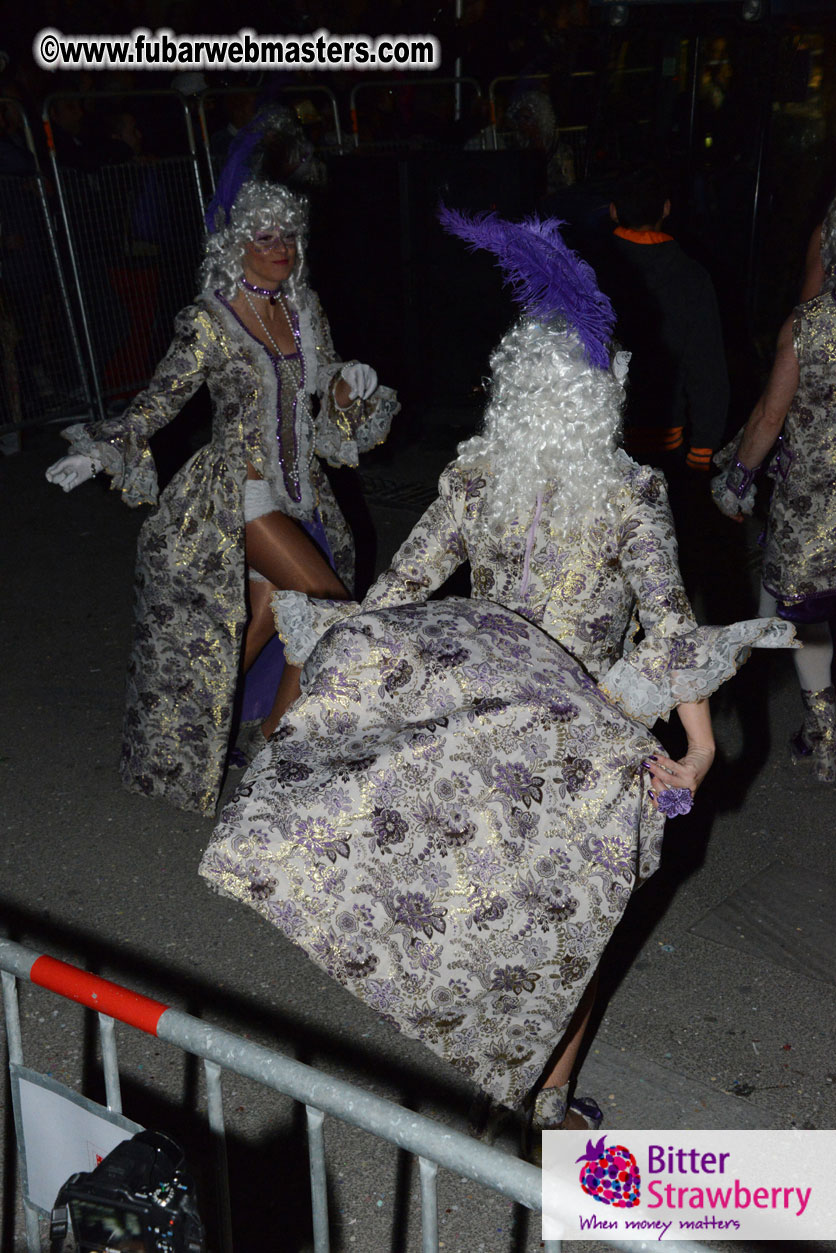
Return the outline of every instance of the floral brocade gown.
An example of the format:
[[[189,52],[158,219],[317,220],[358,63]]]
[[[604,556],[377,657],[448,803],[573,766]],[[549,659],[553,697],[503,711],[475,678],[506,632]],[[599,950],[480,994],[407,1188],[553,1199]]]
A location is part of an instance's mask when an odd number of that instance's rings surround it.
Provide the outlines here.
[[[306,659],[303,694],[255,760],[217,827],[199,870],[213,887],[252,906],[317,963],[401,1031],[422,1041],[504,1105],[517,1107],[540,1077],[636,885],[658,865],[664,820],[650,802],[640,762],[658,747],[647,727],[679,700],[703,697],[733,672],[738,656],[756,639],[779,645],[792,629],[765,619],[728,628],[696,628],[677,570],[675,540],[662,477],[625,459],[616,525],[600,521],[562,540],[551,524],[558,500],[546,493],[536,514],[497,537],[479,522],[490,472],[453,465],[442,474],[440,494],[360,607],[277,593],[275,614],[290,657]],[[466,558],[471,562],[473,598],[428,601],[430,594]],[[622,661],[637,607],[645,639]]]
[[[794,342],[799,365],[799,385],[786,419],[779,448],[770,469],[774,482],[767,527],[762,580],[767,590],[780,601],[791,603],[825,601],[836,595],[836,289],[833,285],[795,311]]]
[[[304,288],[298,307],[289,308],[299,354],[277,359],[246,328],[220,293],[205,294],[176,316],[174,338],[149,385],[119,418],[69,427],[64,433],[75,451],[97,455],[127,505],[156,505],[141,528],[137,549],[133,650],[129,663],[121,765],[122,781],[133,791],[161,796],[179,807],[214,816],[222,783],[231,733],[247,611],[244,536],[244,497],[248,461],[269,485],[282,511],[326,538],[339,576],[351,587],[354,574],[353,542],[320,463],[357,466],[358,454],[382,442],[399,407],[394,391],[381,385],[369,401],[340,410],[333,395],[342,362],[335,353],[327,320],[314,293]],[[205,381],[212,401],[212,438],[185,463],[160,494],[149,439],[173,418]]]

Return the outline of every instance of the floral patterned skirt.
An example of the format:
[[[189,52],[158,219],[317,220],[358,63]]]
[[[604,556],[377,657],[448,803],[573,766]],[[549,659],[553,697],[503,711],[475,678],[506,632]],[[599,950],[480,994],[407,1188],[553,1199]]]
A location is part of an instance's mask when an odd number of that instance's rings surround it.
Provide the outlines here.
[[[199,870],[215,888],[252,906],[311,958],[399,1030],[422,1041],[503,1104],[516,1108],[536,1083],[557,1044],[636,883],[658,866],[663,820],[649,802],[639,763],[658,747],[645,728],[626,718],[558,644],[519,615],[491,603],[452,599],[349,616],[321,639],[306,665],[304,693],[254,762],[222,816]]]

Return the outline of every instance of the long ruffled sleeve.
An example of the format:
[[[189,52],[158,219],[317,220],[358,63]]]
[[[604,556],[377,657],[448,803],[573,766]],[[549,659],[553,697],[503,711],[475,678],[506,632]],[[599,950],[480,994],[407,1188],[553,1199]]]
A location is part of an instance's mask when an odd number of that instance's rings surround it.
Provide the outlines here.
[[[721,626],[697,626],[685,592],[677,562],[676,540],[663,479],[658,472],[644,468],[637,477],[635,504],[623,521],[620,564],[636,596],[640,624],[645,635],[638,645],[626,644],[624,656],[600,678],[599,687],[631,717],[650,727],[659,718],[665,719],[676,705],[709,697],[745,662],[752,647],[795,647],[793,626],[776,618],[762,618]]]
[[[752,647],[771,648],[799,647],[792,624],[776,618],[761,618],[737,622],[728,626],[699,626],[679,637],[648,637],[628,656],[616,663],[600,680],[599,687],[631,717],[650,727],[659,717],[666,720],[671,710],[678,704],[698,701],[711,695],[745,663]]]
[[[285,661],[291,665],[303,667],[321,637],[334,625],[362,611],[362,607],[358,602],[345,600],[314,599],[301,592],[290,590],[274,592],[271,604],[277,634],[284,647]]]
[[[327,318],[313,293],[309,308],[299,313],[303,343],[309,335],[313,338],[317,364],[316,389],[320,402],[320,410],[316,420],[316,454],[334,466],[346,465],[356,467],[361,454],[385,441],[389,433],[392,420],[400,408],[396,391],[380,384],[366,401],[359,398],[343,409],[337,405],[334,394],[344,362],[336,355]]]
[[[71,443],[72,451],[96,457],[112,479],[112,487],[121,491],[124,502],[131,506],[156,503],[159,489],[154,461],[149,445],[150,437],[173,419],[202,383],[207,371],[207,359],[215,340],[215,332],[209,314],[197,306],[190,306],[180,312],[175,319],[175,334],[170,346],[145,390],[139,394],[121,417],[97,423],[74,424],[61,433]]]
[[[461,529],[461,523],[467,495],[467,479],[456,469],[448,467],[442,474],[439,484],[439,496],[429,507],[395,555],[389,568],[378,579],[362,602],[311,599],[302,593],[291,591],[277,591],[271,599],[277,633],[285,646],[285,655],[290,664],[303,665],[321,636],[339,621],[354,614],[403,604],[423,603],[468,557]]]

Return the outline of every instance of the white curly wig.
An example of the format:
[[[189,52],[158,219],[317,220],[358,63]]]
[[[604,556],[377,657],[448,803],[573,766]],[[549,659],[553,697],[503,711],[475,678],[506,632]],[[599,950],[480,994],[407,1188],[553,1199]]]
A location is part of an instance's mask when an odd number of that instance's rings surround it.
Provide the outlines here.
[[[213,292],[218,289],[226,299],[232,300],[238,292],[238,281],[242,272],[244,249],[259,232],[279,229],[296,234],[296,259],[293,269],[283,283],[293,303],[298,305],[303,291],[307,288],[306,255],[308,220],[308,201],[281,185],[261,180],[250,180],[242,185],[233,204],[227,225],[208,236],[204,258],[199,272],[200,292]]]
[[[491,396],[484,415],[483,432],[458,446],[458,461],[465,466],[481,460],[490,466],[493,489],[486,501],[484,519],[490,528],[500,531],[515,521],[525,523],[534,511],[538,494],[556,487],[561,508],[556,530],[565,534],[593,516],[615,521],[614,495],[625,480],[618,450],[625,390],[611,371],[591,366],[577,333],[555,324],[545,325],[524,317],[507,332],[490,357],[492,375]]]

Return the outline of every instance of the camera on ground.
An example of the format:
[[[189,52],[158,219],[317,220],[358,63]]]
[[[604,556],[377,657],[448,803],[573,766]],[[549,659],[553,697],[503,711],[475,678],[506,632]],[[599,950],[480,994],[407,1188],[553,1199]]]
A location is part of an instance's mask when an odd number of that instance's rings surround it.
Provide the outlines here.
[[[195,1200],[193,1183],[185,1170],[184,1152],[174,1140],[162,1132],[143,1131],[118,1145],[92,1171],[73,1174],[61,1188],[51,1215],[51,1253],[61,1253],[71,1247],[82,1253],[205,1253],[204,1232]]]

